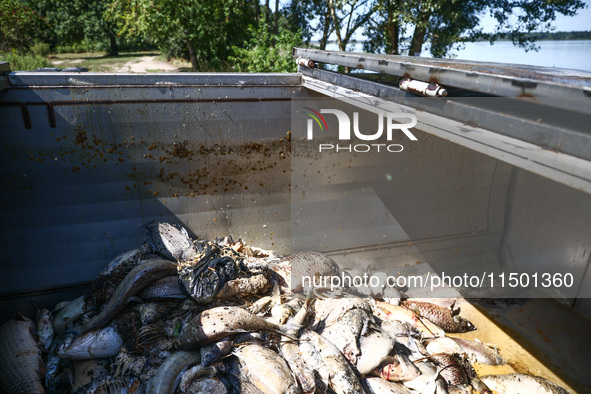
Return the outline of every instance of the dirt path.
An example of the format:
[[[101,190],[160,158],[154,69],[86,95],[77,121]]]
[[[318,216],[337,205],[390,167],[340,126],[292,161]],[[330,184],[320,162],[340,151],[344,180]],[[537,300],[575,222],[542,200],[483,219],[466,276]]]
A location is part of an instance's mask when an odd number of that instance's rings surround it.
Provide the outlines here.
[[[153,72],[157,70],[163,72],[171,72],[178,71],[178,68],[166,62],[158,60],[156,56],[143,56],[136,60],[129,61],[122,66],[115,69],[115,72],[130,72],[134,73],[139,72],[146,72],[151,71]]]

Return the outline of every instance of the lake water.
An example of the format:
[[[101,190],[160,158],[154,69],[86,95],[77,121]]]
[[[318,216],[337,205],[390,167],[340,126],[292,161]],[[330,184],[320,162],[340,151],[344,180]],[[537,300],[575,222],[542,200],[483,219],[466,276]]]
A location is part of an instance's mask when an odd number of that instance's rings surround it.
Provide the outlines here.
[[[511,41],[498,41],[492,46],[487,42],[482,42],[466,43],[465,48],[461,50],[454,50],[449,55],[459,59],[481,61],[485,61],[520,64],[575,69],[580,70],[591,71],[591,40],[563,40],[561,41],[540,41],[536,44],[541,48],[536,52],[532,51],[526,52],[524,49],[514,46]],[[349,50],[362,52],[362,43],[358,43],[353,47]],[[330,43],[326,46],[328,50],[338,50],[336,43]],[[430,53],[423,51],[422,55],[425,57],[430,57]]]

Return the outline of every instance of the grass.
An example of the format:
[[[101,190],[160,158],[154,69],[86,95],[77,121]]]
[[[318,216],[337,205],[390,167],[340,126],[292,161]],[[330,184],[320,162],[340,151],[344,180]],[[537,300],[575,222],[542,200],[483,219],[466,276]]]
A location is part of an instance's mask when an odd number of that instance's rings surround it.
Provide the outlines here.
[[[142,52],[122,53],[117,56],[112,56],[105,53],[68,53],[52,55],[50,59],[56,67],[62,68],[77,67],[87,68],[91,72],[115,72],[127,63],[134,61],[139,61],[139,58],[145,56],[156,56],[158,53],[147,51]]]
[[[38,55],[29,54],[9,53],[0,53],[0,61],[9,61],[11,71],[30,71],[34,70],[38,68],[49,67],[53,66],[49,60],[42,56]]]

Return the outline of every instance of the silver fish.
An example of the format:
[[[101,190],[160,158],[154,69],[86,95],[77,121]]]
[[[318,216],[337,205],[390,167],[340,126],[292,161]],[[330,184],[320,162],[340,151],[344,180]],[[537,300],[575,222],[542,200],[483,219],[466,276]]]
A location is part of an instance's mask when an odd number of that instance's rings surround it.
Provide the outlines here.
[[[375,304],[374,300],[370,298],[350,297],[345,297],[341,298],[315,299],[312,309],[313,311],[312,317],[313,317],[312,329],[317,330],[322,324],[327,327],[339,320],[349,311],[355,309],[361,309],[372,313]]]
[[[391,352],[394,347],[395,341],[377,326],[369,328],[367,332],[362,334],[359,340],[359,344],[361,351],[361,355],[357,358],[356,367],[360,374],[363,376],[369,373],[379,366],[382,362]]]
[[[68,325],[73,323],[86,313],[85,306],[85,296],[81,296],[70,302],[64,307],[60,309],[58,313],[55,317],[53,321],[53,325],[55,333],[58,334],[62,332],[66,329]]]
[[[320,335],[313,331],[305,330],[300,339],[299,347],[302,354],[302,357],[307,365],[319,374],[323,382],[338,394],[355,394],[364,392],[363,387],[341,352],[331,343]]]
[[[17,316],[0,327],[0,392],[11,393],[44,393],[43,381],[45,376],[45,369],[40,350],[34,334],[35,326],[31,320],[17,313]]]
[[[155,222],[151,222],[142,226],[147,230],[147,240],[153,250],[168,260],[177,261],[188,261],[197,257],[197,252],[184,227],[180,230],[173,226],[167,223]]]
[[[191,352],[179,351],[170,356],[161,364],[156,373],[150,381],[146,390],[146,394],[166,394],[173,393],[180,381],[179,375],[193,364],[200,362],[200,351],[195,351]]]
[[[406,387],[417,391],[421,393],[435,393],[437,390],[438,384],[437,380],[438,376],[438,368],[431,362],[426,360],[421,362],[416,363],[415,366],[420,370],[421,374],[411,380],[407,381],[403,383]]]
[[[406,356],[395,353],[393,356],[385,358],[379,368],[372,371],[372,374],[388,381],[397,382],[409,381],[414,379],[422,373]]]
[[[429,354],[439,354],[441,353],[451,355],[456,354],[465,355],[469,360],[491,365],[498,365],[506,363],[501,357],[496,349],[493,349],[481,343],[476,341],[458,338],[443,337],[441,338],[436,338],[428,343],[426,349]]]
[[[179,337],[179,347],[184,350],[191,349],[213,342],[232,334],[253,331],[269,331],[276,332],[289,337],[293,337],[295,327],[291,326],[274,324],[239,307],[217,307],[202,312],[186,324]]]
[[[57,347],[57,356],[77,360],[104,358],[116,356],[123,344],[121,337],[114,326],[109,326],[99,330],[90,331],[78,336],[71,342],[67,340]]]
[[[295,292],[301,292],[303,289],[303,278],[306,277],[312,278],[320,276],[333,276],[339,274],[339,267],[333,260],[321,253],[315,252],[299,252],[288,257],[283,261],[288,261],[291,265],[291,289]]]
[[[429,358],[436,363],[440,370],[440,376],[445,380],[448,385],[460,386],[469,384],[469,380],[466,372],[460,362],[455,356],[449,355],[433,355]]]
[[[288,393],[293,394],[301,392],[296,381],[284,359],[275,352],[258,344],[250,344],[237,347],[233,352],[245,368],[249,379],[258,389],[267,394],[284,393]]]
[[[365,382],[371,394],[411,394],[411,391],[404,386],[400,384],[375,377],[365,377]]]
[[[54,336],[53,321],[52,316],[50,312],[47,308],[41,308],[37,311],[36,320],[37,324],[37,328],[36,332],[41,350],[45,352],[48,351]]]
[[[501,375],[489,375],[480,377],[480,380],[486,384],[491,389],[501,394],[518,393],[556,394],[567,394],[568,392],[563,388],[543,378],[537,376],[517,373]]]
[[[367,329],[370,321],[371,313],[363,309],[356,308],[346,312],[341,319],[322,330],[320,334],[327,339],[337,347],[353,365],[357,364],[358,357],[361,353],[359,346],[359,338]]]

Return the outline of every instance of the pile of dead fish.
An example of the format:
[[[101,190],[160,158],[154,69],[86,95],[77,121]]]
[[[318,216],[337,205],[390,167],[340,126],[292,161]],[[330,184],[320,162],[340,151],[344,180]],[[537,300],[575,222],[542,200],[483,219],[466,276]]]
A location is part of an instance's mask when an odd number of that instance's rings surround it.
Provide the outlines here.
[[[185,231],[165,223],[151,223],[146,226],[148,242],[139,248],[116,257],[94,281],[88,294],[72,301],[60,303],[51,311],[40,308],[36,324],[20,315],[0,327],[0,393],[306,393],[323,392],[348,393],[469,393],[477,392],[564,393],[562,388],[539,377],[521,374],[477,376],[472,366],[475,362],[493,365],[505,363],[496,349],[473,340],[453,338],[445,334],[477,329],[454,309],[392,295],[361,296],[355,289],[342,289],[336,299],[317,289],[304,295],[300,279],[303,274],[324,275],[339,274],[339,268],[329,257],[313,252],[301,253],[285,258],[228,239],[192,240]]]

